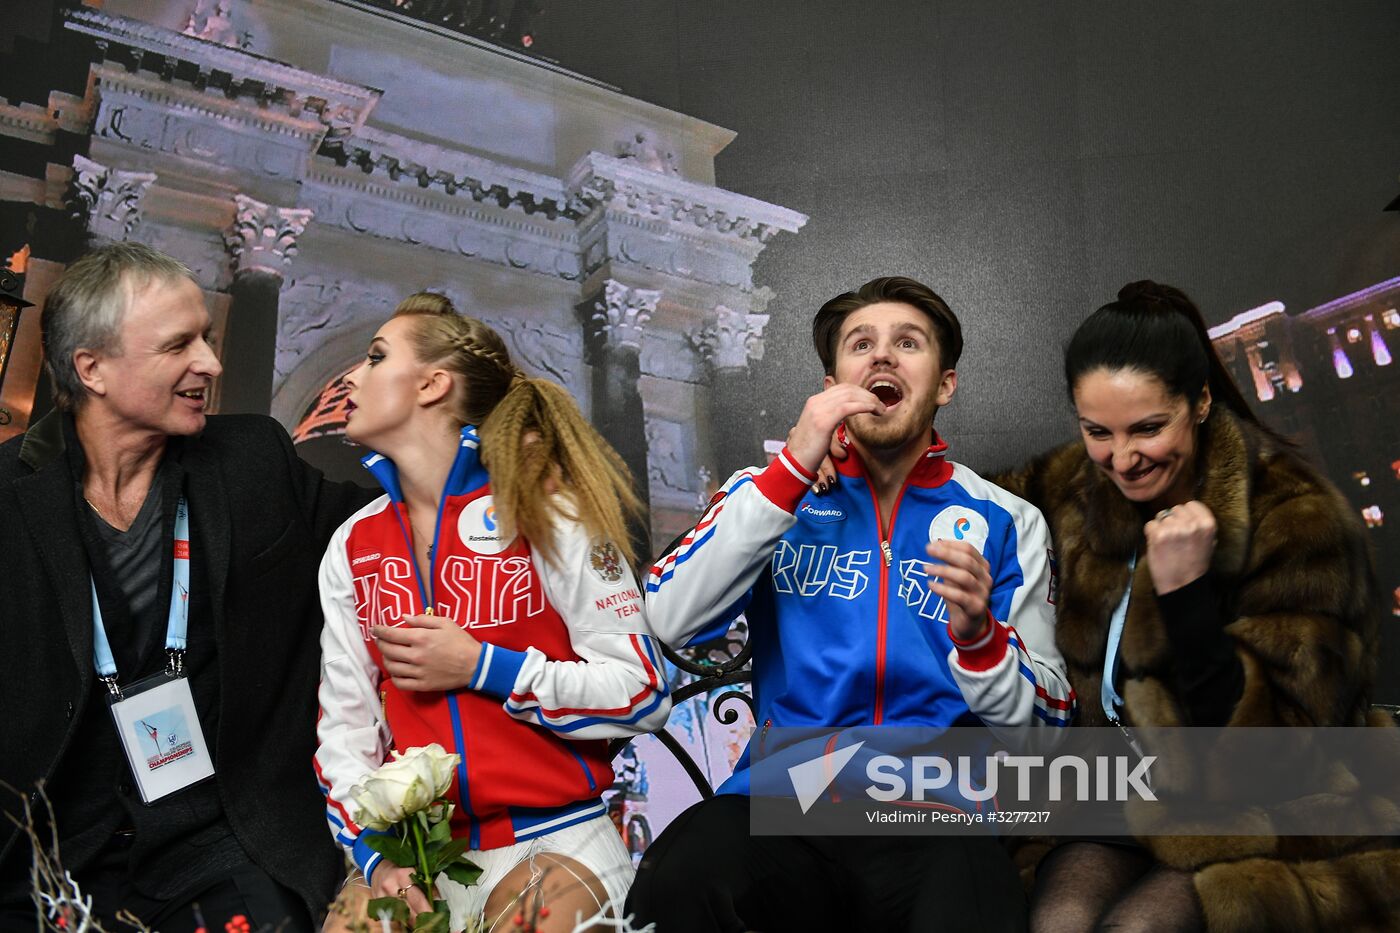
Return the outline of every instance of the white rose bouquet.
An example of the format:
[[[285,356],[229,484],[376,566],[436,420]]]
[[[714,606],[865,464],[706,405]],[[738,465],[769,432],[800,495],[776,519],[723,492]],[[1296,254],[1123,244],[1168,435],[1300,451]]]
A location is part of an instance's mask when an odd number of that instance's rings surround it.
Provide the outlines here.
[[[462,856],[469,846],[468,840],[453,840],[450,831],[451,804],[444,799],[461,758],[436,743],[399,752],[350,790],[356,807],[355,821],[367,830],[378,831],[364,836],[367,845],[400,867],[413,869],[412,882],[423,890],[434,909],[417,915],[411,925],[415,933],[448,933],[450,915],[446,901],[436,897],[433,880],[443,873],[462,885],[474,884],[482,871]],[[399,897],[372,898],[367,905],[369,919],[393,919],[409,927],[409,905]]]

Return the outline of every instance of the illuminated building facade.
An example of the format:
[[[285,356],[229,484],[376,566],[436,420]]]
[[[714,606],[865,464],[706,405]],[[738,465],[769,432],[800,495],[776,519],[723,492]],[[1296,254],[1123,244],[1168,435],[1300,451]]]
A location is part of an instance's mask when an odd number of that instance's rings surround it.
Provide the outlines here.
[[[1395,613],[1400,616],[1400,368],[1393,359],[1400,346],[1400,279],[1396,277],[1297,314],[1289,314],[1278,301],[1244,313],[1210,331],[1213,342],[1239,386],[1246,391],[1252,386],[1255,410],[1268,425],[1297,440],[1345,494],[1369,529],[1375,546],[1382,587],[1393,596]]]

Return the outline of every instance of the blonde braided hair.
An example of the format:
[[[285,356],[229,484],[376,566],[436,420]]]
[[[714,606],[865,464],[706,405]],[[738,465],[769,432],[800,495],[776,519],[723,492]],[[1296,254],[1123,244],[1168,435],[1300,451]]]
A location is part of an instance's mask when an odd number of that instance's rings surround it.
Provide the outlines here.
[[[411,340],[420,361],[442,362],[460,378],[456,411],[462,423],[477,425],[503,535],[522,534],[546,561],[554,563],[558,555],[552,526],[556,515],[583,524],[591,539],[613,542],[634,565],[637,557],[628,528],[629,521],[641,521],[645,512],[624,461],[584,417],[569,392],[549,380],[530,377],[515,365],[501,336],[484,322],[458,314],[449,299],[437,293],[420,292],[402,301],[393,315],[416,317]],[[557,485],[565,497],[541,495],[551,485]]]

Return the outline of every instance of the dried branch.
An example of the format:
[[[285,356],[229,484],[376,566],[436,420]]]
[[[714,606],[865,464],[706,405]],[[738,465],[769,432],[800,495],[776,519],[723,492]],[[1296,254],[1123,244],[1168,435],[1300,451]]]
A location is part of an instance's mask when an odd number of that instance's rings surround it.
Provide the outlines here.
[[[83,894],[78,883],[62,866],[54,812],[43,783],[39,781],[33,795],[27,795],[5,782],[0,782],[0,787],[16,795],[22,802],[22,813],[18,816],[6,810],[5,815],[28,840],[32,853],[30,874],[31,896],[36,908],[36,930],[46,930],[55,933],[108,933],[94,915],[91,897]],[[128,911],[121,911],[115,919],[142,933],[151,933],[150,929]],[[46,844],[35,818],[35,801],[42,804],[48,838]]]

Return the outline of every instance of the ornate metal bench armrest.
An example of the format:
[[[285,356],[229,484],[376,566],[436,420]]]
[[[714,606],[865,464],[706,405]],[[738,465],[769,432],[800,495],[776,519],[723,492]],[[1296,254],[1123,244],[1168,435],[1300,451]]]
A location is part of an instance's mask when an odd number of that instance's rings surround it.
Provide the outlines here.
[[[703,652],[701,661],[686,657],[666,646],[662,650],[666,659],[679,669],[693,675],[696,679],[676,689],[672,694],[673,708],[690,699],[724,688],[752,683],[752,672],[748,665],[753,651],[745,638],[739,636],[740,628],[734,627],[721,640],[689,650]],[[707,777],[681,743],[663,727],[653,733],[682,766],[703,798],[715,795]],[[724,725],[732,725],[738,721],[739,713],[729,702],[736,700],[748,704],[751,715],[754,710],[751,695],[738,689],[726,691],[715,697],[710,705],[710,712]],[[633,739],[616,739],[610,746],[610,754],[615,758]]]

